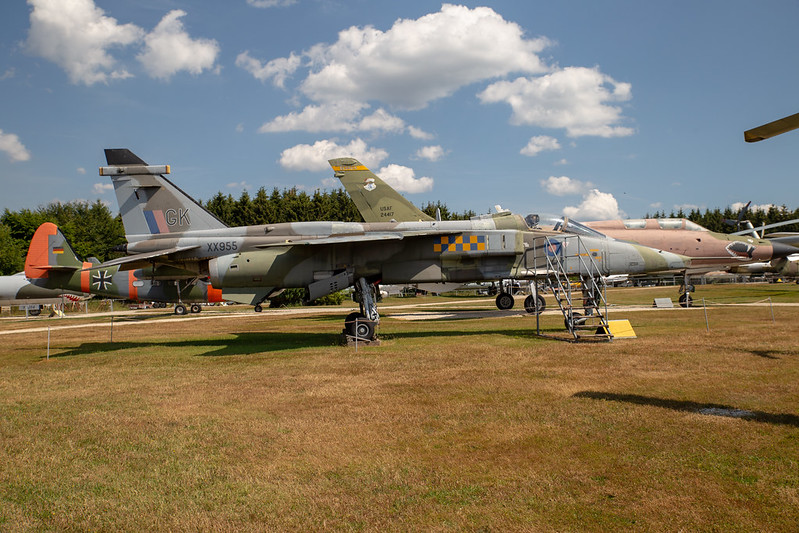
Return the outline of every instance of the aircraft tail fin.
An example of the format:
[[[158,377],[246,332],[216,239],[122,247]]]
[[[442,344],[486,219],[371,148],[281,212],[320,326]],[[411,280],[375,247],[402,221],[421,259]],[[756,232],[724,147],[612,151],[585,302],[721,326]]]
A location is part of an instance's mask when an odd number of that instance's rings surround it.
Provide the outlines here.
[[[56,271],[65,271],[69,272],[79,270],[85,265],[77,256],[73,249],[59,228],[54,223],[46,222],[38,227],[31,241],[25,263],[25,276],[30,279],[40,279],[50,277],[50,273]]]
[[[149,165],[128,149],[105,149],[105,155],[109,167],[100,167],[100,175],[111,176],[127,237],[138,235],[145,236],[157,234],[181,232],[195,230],[223,229],[227,226],[164,176],[170,173],[169,165],[153,166]]]
[[[366,222],[400,222],[433,221],[434,219],[420,210],[356,159],[352,158],[329,159],[329,163],[340,180]]]

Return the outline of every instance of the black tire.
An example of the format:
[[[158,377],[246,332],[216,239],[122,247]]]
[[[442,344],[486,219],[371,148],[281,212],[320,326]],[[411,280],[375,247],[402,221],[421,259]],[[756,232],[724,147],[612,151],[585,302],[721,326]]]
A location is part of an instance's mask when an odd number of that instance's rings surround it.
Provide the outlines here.
[[[508,293],[502,292],[496,298],[496,305],[498,309],[503,310],[508,310],[513,308],[515,302],[513,296]]]
[[[679,300],[679,305],[684,308],[688,307],[692,307],[692,303],[693,299],[689,293],[684,293],[680,295]]]
[[[190,308],[192,314],[193,313],[199,313],[202,311],[202,307],[198,304],[192,304]]]
[[[37,309],[32,309],[28,310],[29,317],[30,316],[39,316],[41,313],[41,308]]]
[[[365,316],[358,312],[354,312],[345,317],[345,329],[348,335],[362,339],[373,340],[375,335],[375,323],[367,319]]]
[[[375,323],[367,319],[360,320],[360,318],[355,325],[353,329],[355,337],[361,339],[369,340],[373,340],[375,336]]]
[[[186,306],[182,304],[179,304],[175,306],[174,310],[174,314],[181,316],[185,315],[187,314],[187,310]]]
[[[572,331],[577,327],[585,323],[586,318],[581,315],[583,314],[576,312],[572,312],[572,324],[569,323],[569,319],[567,317],[564,321],[564,324],[567,330]]]
[[[257,313],[259,313],[263,311],[263,308],[261,304],[259,303],[254,306],[254,311]]]
[[[532,295],[527,296],[524,301],[525,310],[531,314],[539,314],[545,310],[546,306],[546,302],[543,296],[538,293],[535,298],[538,305],[534,305],[534,296]]]

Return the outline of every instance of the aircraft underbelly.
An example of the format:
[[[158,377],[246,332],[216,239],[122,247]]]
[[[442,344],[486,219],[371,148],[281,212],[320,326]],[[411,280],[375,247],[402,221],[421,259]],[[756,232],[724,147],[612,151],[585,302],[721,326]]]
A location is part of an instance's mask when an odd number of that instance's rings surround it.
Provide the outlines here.
[[[417,261],[401,261],[388,263],[382,266],[382,281],[389,284],[396,283],[438,282],[442,280],[442,269],[440,263],[422,260]]]

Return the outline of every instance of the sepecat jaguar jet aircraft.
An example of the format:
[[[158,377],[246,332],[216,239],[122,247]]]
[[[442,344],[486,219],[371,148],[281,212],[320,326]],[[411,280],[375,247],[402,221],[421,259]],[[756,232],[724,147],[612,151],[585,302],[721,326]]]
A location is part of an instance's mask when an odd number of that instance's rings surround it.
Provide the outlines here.
[[[100,167],[100,174],[112,179],[126,233],[126,256],[93,268],[119,266],[120,270],[150,267],[154,275],[164,274],[174,279],[207,278],[225,299],[257,306],[284,288],[305,288],[309,301],[352,286],[361,311],[346,318],[344,327],[352,336],[373,339],[379,316],[376,303],[379,283],[397,284],[514,279],[531,279],[548,275],[547,257],[579,245],[558,233],[532,228],[523,217],[506,212],[478,217],[465,221],[440,221],[429,219],[352,223],[329,221],[283,223],[229,228],[164,176],[170,172],[169,166],[151,166],[127,149],[106,149],[107,167]],[[580,244],[586,252],[569,256],[563,267],[569,274],[591,276],[596,272],[587,268],[582,256],[591,256],[599,275],[685,269],[689,260],[679,255],[587,235]],[[338,173],[362,167],[356,159],[340,163]]]

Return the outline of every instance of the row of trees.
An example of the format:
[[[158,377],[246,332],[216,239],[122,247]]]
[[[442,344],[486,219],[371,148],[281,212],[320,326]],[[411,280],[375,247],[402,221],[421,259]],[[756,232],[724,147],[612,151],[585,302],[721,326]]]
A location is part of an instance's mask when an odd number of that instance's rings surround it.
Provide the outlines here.
[[[94,256],[103,261],[113,257],[112,247],[126,242],[121,217],[113,215],[108,207],[98,200],[93,203],[82,202],[54,203],[34,210],[24,209],[13,211],[6,209],[0,219],[0,275],[6,275],[23,270],[25,256],[35,230],[44,222],[53,222],[59,226],[78,254],[85,258]],[[354,203],[343,189],[331,191],[316,191],[312,194],[292,188],[280,191],[276,187],[269,195],[262,186],[253,197],[245,190],[237,200],[232,195],[219,192],[205,203],[205,207],[228,225],[235,226],[318,220],[331,220],[357,222],[362,220]],[[654,212],[653,218],[685,217],[713,231],[730,233],[737,229],[724,220],[736,220],[739,214],[728,207],[724,210],[693,210],[687,214],[681,211],[676,213]],[[748,211],[744,217],[757,226],[799,218],[799,209],[791,211],[784,207],[773,207],[766,211]],[[421,208],[433,218],[439,209],[442,220],[466,219],[474,215],[474,211],[452,212],[441,202],[429,202]],[[779,228],[783,231],[799,231],[799,224]]]
[[[206,208],[228,225],[235,226],[256,225],[289,222],[327,220],[350,222],[359,222],[363,220],[354,203],[344,189],[340,189],[329,192],[317,190],[311,195],[293,188],[281,191],[276,188],[269,195],[262,186],[253,197],[245,190],[237,200],[230,194],[225,195],[220,192],[215,195],[205,204]],[[429,202],[420,209],[433,217],[439,209],[442,220],[450,220],[467,219],[475,214],[472,210],[459,213],[450,211],[441,201],[433,203]]]
[[[42,223],[51,222],[57,224],[79,256],[85,258],[94,256],[102,261],[108,259],[114,246],[125,242],[125,235],[120,216],[114,217],[108,207],[98,200],[91,204],[84,202],[52,203],[34,210],[24,209],[17,211],[5,210],[0,220],[0,274],[7,275],[22,271],[29,244],[35,231]]]

